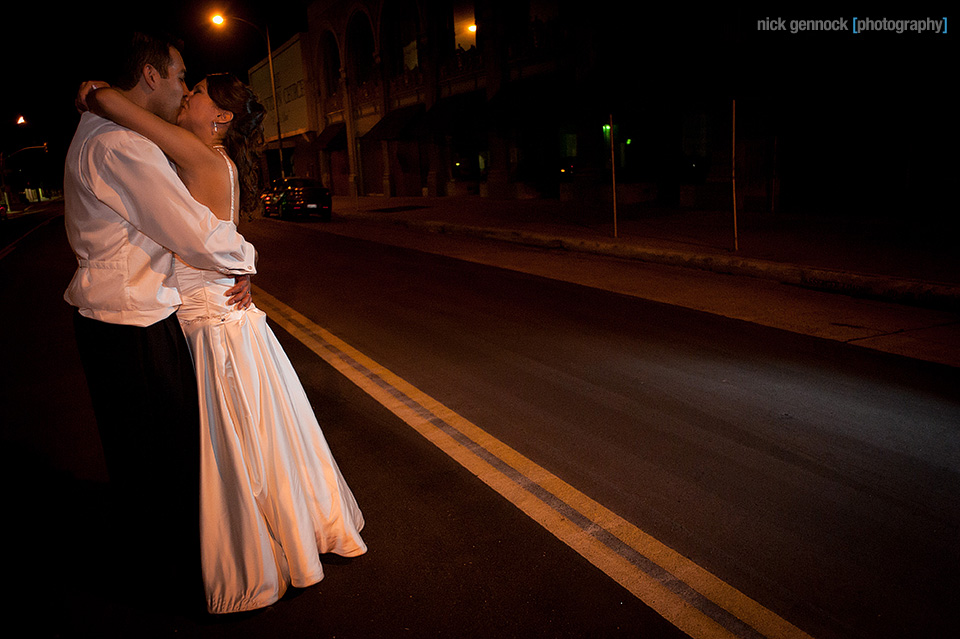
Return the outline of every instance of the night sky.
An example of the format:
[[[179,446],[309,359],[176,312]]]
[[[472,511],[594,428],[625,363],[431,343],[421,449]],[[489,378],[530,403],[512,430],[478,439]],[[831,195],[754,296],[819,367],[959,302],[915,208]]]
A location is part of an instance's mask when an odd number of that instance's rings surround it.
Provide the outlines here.
[[[79,117],[72,104],[81,80],[107,78],[117,38],[137,28],[152,28],[171,33],[185,41],[183,53],[188,69],[188,84],[192,84],[211,72],[232,71],[244,79],[249,68],[266,56],[266,45],[262,35],[248,25],[235,22],[230,29],[213,27],[208,19],[216,10],[243,18],[255,24],[269,26],[271,41],[275,48],[306,27],[306,0],[274,0],[267,2],[252,0],[145,2],[120,2],[72,3],[53,8],[52,4],[26,0],[13,7],[11,2],[2,9],[5,59],[1,72],[4,89],[0,115],[0,144],[5,152],[27,145],[49,143],[53,154],[65,153]],[[15,127],[16,118],[21,114],[28,120],[28,127]]]

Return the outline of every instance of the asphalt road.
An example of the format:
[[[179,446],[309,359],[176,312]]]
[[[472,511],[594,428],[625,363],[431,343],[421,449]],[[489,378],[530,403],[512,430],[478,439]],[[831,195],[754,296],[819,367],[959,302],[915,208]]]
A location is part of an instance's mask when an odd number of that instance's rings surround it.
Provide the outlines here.
[[[643,530],[815,637],[936,637],[954,627],[960,521],[958,370],[627,295],[443,255],[331,234],[315,226],[260,221],[243,230],[262,253],[257,286]],[[2,345],[6,358],[4,450],[9,485],[20,527],[6,532],[8,548],[16,545],[12,572],[23,577],[21,608],[44,634],[63,636],[279,636],[669,637],[683,634],[344,378],[283,329],[275,329],[303,380],[333,450],[367,517],[368,555],[349,562],[331,560],[326,580],[259,613],[216,620],[164,609],[140,594],[151,575],[150,551],[112,538],[104,471],[61,293],[74,265],[55,217],[0,257],[0,280],[6,309]],[[472,242],[460,249],[513,261],[516,251],[547,268],[570,269],[570,256]],[[694,296],[705,276],[671,273]],[[576,261],[577,271],[610,267],[603,259]]]

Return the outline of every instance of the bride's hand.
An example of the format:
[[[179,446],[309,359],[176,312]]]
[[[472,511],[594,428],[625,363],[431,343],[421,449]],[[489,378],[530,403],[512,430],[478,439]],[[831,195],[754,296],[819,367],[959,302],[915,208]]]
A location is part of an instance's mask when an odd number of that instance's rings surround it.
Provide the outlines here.
[[[75,103],[77,110],[82,113],[90,109],[89,108],[86,101],[90,93],[98,89],[110,87],[108,83],[101,81],[84,81],[81,85],[76,98]]]
[[[250,307],[252,303],[251,283],[249,275],[235,276],[236,285],[225,292],[228,297],[228,304],[235,305],[238,310],[244,310]]]

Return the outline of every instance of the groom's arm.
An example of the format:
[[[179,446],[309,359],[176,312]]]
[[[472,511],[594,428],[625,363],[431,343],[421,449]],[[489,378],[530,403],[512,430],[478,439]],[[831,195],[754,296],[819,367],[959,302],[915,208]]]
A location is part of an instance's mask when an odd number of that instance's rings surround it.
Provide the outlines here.
[[[194,200],[158,146],[139,135],[123,129],[100,137],[95,143],[104,146],[86,154],[87,161],[97,164],[84,172],[93,183],[88,185],[99,198],[145,236],[176,254],[193,267],[235,275],[249,275],[255,273],[256,251],[238,232],[234,224],[217,219],[209,209]],[[101,138],[115,137],[108,145]]]

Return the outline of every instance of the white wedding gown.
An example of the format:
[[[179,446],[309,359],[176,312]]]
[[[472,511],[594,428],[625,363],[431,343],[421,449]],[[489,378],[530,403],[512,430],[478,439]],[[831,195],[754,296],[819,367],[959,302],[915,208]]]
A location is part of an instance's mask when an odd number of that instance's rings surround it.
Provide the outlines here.
[[[260,608],[279,600],[289,585],[306,588],[324,577],[319,554],[332,553],[350,558],[367,551],[359,532],[364,524],[362,514],[331,453],[297,375],[266,320],[266,314],[254,307],[241,311],[228,306],[225,291],[235,284],[233,277],[195,269],[177,260],[177,279],[183,303],[177,314],[193,355],[197,375],[201,414],[200,525],[202,573],[210,613],[228,613]]]

